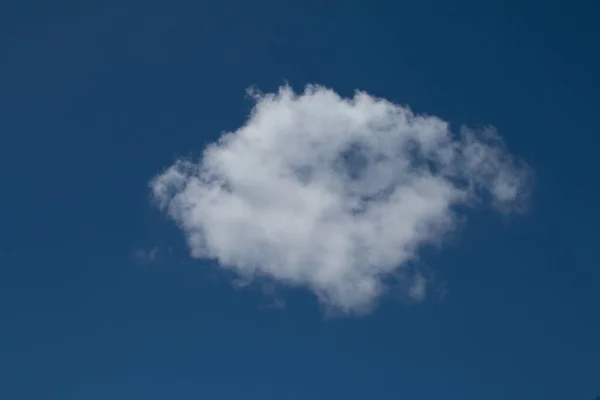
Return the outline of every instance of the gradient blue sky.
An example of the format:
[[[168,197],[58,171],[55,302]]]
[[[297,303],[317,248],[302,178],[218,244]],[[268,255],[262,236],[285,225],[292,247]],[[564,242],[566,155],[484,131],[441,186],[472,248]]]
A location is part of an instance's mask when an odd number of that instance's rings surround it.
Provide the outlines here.
[[[592,1],[324,1],[52,1],[4,0],[0,5],[0,222],[0,399],[115,399],[384,399],[589,400],[600,393],[600,280],[598,240],[600,183],[597,173],[600,44],[597,17],[599,10]],[[464,123],[496,126],[512,152],[526,159],[537,174],[533,198],[528,215],[506,218],[479,210],[468,215],[468,222],[446,247],[423,258],[450,290],[446,297],[411,306],[390,298],[367,317],[326,320],[309,292],[286,293],[286,309],[273,309],[260,289],[233,290],[230,277],[208,264],[188,259],[183,236],[168,219],[149,204],[148,180],[179,157],[198,153],[205,144],[243,123],[251,106],[244,90],[252,84],[270,92],[286,81],[298,89],[311,82],[327,85],[348,96],[357,88],[447,119],[454,128]],[[154,261],[141,260],[135,253],[158,248]]]

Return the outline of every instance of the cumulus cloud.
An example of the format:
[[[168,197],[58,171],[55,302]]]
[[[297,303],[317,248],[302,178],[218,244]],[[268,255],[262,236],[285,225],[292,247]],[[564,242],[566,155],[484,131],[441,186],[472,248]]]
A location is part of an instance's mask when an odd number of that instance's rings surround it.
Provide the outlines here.
[[[324,305],[342,312],[359,312],[368,310],[385,290],[390,276],[406,270],[424,245],[440,242],[455,224],[459,206],[472,206],[486,201],[504,212],[521,210],[528,185],[528,168],[509,154],[499,136],[490,128],[476,133],[463,127],[456,136],[450,132],[448,124],[435,116],[415,115],[409,108],[360,92],[347,99],[327,88],[310,84],[302,93],[296,93],[288,86],[281,87],[276,93],[263,94],[252,90],[255,105],[246,123],[235,131],[226,133],[216,142],[206,147],[199,162],[180,160],[150,182],[155,200],[184,230],[192,257],[216,260],[220,267],[232,270],[243,279],[267,277],[281,283],[310,289]],[[427,283],[423,275],[416,273],[413,282],[407,286],[407,296],[417,300],[425,298]]]

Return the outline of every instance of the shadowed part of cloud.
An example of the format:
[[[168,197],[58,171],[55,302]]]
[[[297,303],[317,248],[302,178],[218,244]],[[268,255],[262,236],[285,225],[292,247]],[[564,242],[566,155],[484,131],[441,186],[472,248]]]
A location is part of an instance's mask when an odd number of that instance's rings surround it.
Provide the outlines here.
[[[250,92],[257,102],[246,123],[235,131],[227,133],[206,148],[199,163],[180,160],[150,182],[155,201],[184,230],[192,257],[217,260],[220,267],[233,270],[243,279],[267,277],[281,283],[310,289],[326,307],[341,312],[363,312],[369,310],[385,289],[386,278],[406,269],[423,245],[440,242],[455,225],[457,206],[474,206],[486,201],[501,212],[520,211],[526,198],[529,169],[508,153],[501,139],[491,128],[477,133],[463,127],[456,136],[450,132],[447,123],[434,116],[415,115],[406,107],[358,91],[352,98],[343,98],[330,89],[310,85],[300,94],[285,86],[270,94]],[[417,301],[426,296],[427,280],[417,273],[406,294]]]

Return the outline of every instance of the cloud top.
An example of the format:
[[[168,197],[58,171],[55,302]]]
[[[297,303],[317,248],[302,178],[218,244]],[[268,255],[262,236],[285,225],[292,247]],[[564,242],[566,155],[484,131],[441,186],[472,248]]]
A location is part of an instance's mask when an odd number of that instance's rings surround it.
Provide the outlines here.
[[[207,147],[198,163],[180,160],[151,181],[151,188],[156,201],[179,225],[185,233],[192,257],[215,259],[219,266],[232,270],[245,279],[264,275],[282,283],[311,289],[323,304],[341,312],[358,312],[368,310],[385,290],[386,279],[396,272],[405,270],[422,245],[441,240],[454,225],[458,205],[473,205],[488,201],[504,212],[519,210],[527,188],[528,169],[509,154],[499,136],[491,128],[477,133],[464,128],[456,135],[451,134],[447,123],[434,116],[416,115],[408,108],[359,91],[351,98],[343,98],[328,88],[310,85],[301,93],[296,93],[288,86],[281,87],[278,92],[266,94],[251,92],[256,104],[245,124]],[[406,294],[418,300],[425,296],[426,279],[418,273]]]

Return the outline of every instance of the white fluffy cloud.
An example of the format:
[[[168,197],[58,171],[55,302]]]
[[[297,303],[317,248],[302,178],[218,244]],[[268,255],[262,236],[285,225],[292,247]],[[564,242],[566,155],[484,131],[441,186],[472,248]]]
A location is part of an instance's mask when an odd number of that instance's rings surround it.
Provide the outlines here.
[[[527,181],[527,169],[508,154],[501,139],[491,130],[475,133],[464,128],[456,136],[450,132],[447,123],[433,116],[415,115],[406,107],[358,91],[353,98],[342,98],[332,90],[319,86],[309,86],[299,95],[286,86],[271,94],[252,93],[257,103],[244,126],[223,136],[205,149],[200,162],[179,161],[151,181],[152,191],[159,204],[185,232],[192,257],[215,259],[221,267],[232,270],[245,279],[263,275],[281,283],[308,288],[326,305],[342,312],[354,312],[368,310],[384,290],[387,278],[406,269],[422,245],[439,241],[454,225],[457,205],[473,205],[485,200],[504,211],[518,209],[522,203]],[[412,285],[407,286],[407,295],[417,299],[424,298],[427,283],[423,275],[417,273]]]

